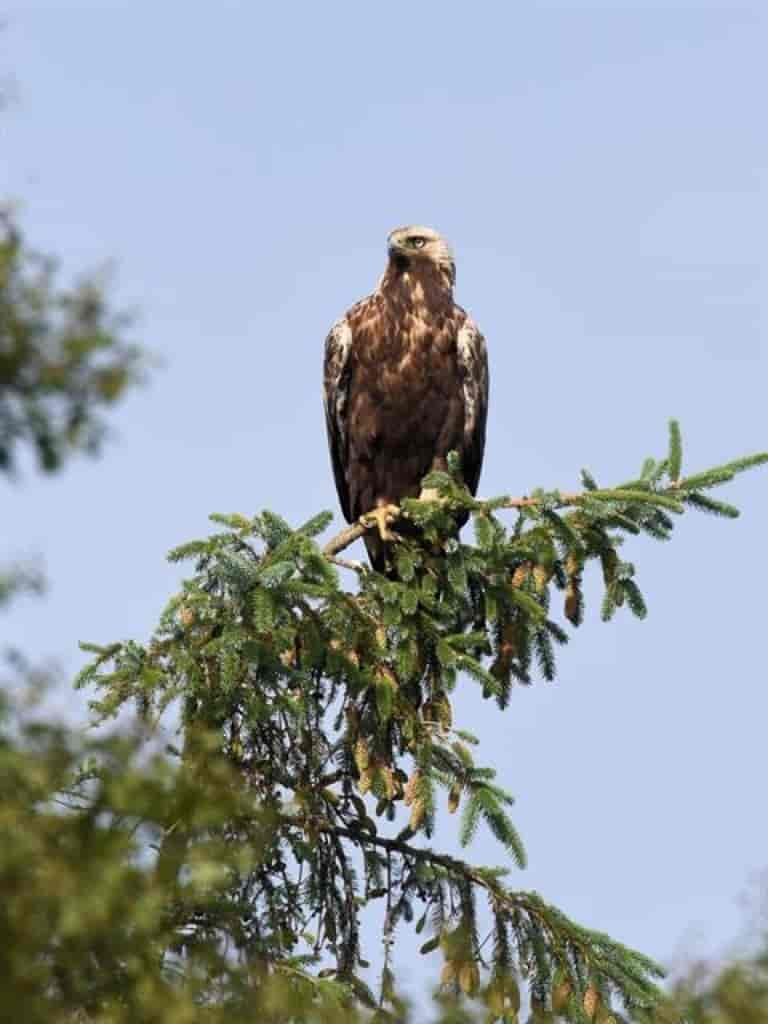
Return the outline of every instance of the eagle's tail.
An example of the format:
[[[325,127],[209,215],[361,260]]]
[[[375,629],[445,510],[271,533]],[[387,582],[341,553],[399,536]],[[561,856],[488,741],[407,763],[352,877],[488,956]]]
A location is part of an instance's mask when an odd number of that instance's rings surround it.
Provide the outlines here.
[[[369,531],[364,537],[364,541],[371,567],[375,571],[393,577],[392,564],[392,554],[393,544],[382,541],[375,531]]]
[[[397,541],[385,541],[376,529],[369,529],[363,537],[371,566],[374,570],[392,579],[397,579],[396,561]],[[422,542],[423,534],[421,528],[411,521],[400,517],[390,528],[393,533],[410,541]]]

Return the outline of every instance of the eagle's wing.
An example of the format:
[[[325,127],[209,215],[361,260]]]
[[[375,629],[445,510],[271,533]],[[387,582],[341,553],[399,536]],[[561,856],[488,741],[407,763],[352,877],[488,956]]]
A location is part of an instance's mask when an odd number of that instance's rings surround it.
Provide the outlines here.
[[[458,333],[457,342],[458,359],[461,375],[464,406],[464,428],[462,458],[462,471],[465,483],[472,494],[476,493],[479,482],[484,450],[489,388],[488,366],[485,339],[474,322],[468,316]]]
[[[349,482],[347,475],[349,440],[348,428],[349,355],[352,343],[352,330],[346,317],[337,321],[330,330],[325,343],[324,368],[324,407],[329,447],[336,486],[343,513],[347,521],[351,522]]]

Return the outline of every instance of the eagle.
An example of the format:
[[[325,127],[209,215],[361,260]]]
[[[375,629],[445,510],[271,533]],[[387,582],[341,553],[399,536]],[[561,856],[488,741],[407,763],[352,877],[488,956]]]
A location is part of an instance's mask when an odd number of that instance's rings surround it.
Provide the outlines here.
[[[388,263],[375,291],[354,305],[331,328],[324,346],[324,410],[333,471],[341,508],[347,521],[378,527],[367,530],[364,539],[373,569],[392,574],[392,545],[397,533],[408,533],[408,524],[398,520],[398,507],[403,498],[433,499],[437,495],[421,491],[421,481],[431,470],[447,470],[447,455],[452,451],[459,453],[463,482],[473,495],[477,492],[484,452],[489,383],[486,347],[483,336],[466,311],[454,302],[455,264],[450,244],[436,231],[423,225],[397,228],[388,235]]]

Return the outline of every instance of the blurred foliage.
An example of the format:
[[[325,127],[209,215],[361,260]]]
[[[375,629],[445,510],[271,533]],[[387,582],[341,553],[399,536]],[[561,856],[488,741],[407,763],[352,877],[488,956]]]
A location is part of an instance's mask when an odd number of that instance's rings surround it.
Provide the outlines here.
[[[62,289],[57,285],[55,260],[28,249],[10,209],[0,209],[0,471],[10,472],[17,466],[19,450],[30,445],[42,470],[57,471],[72,451],[98,452],[106,430],[102,410],[114,404],[139,378],[141,361],[138,349],[123,339],[129,320],[110,311],[103,281],[97,276],[86,278],[72,288]]]
[[[0,572],[0,610],[14,598],[22,594],[40,595],[44,592],[45,582],[43,574],[39,567],[31,563],[16,563],[3,566]]]
[[[0,207],[0,474],[13,475],[23,454],[31,453],[42,471],[57,472],[75,450],[98,454],[106,431],[104,413],[141,379],[143,361],[139,350],[123,338],[130,320],[110,310],[104,281],[95,275],[66,290],[57,286],[56,261],[27,247],[10,206]],[[39,594],[43,588],[43,573],[34,564],[18,563],[0,566],[0,609],[21,593]]]
[[[676,983],[672,997],[657,1017],[658,1024],[677,1024],[682,1021],[686,1024],[768,1024],[768,932],[766,932],[754,953],[728,959],[724,964],[698,964],[691,968],[684,977]]]
[[[332,983],[306,978],[299,962],[286,961],[269,974],[260,956],[248,957],[248,894],[234,898],[232,882],[256,866],[270,868],[271,830],[269,817],[237,782],[232,768],[201,734],[196,739],[198,770],[180,770],[162,756],[140,757],[137,738],[116,737],[85,741],[72,732],[14,714],[6,704],[0,723],[0,977],[3,1019],[35,1024],[84,1021],[185,1023],[189,1021],[265,1022],[288,1019],[272,1007],[313,1008],[301,1019],[331,1022],[348,997]],[[182,826],[184,843],[173,842],[174,830]]]

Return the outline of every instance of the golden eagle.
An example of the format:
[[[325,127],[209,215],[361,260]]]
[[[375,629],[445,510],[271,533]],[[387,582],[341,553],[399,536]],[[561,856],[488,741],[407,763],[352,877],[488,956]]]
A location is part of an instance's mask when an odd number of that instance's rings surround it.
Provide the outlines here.
[[[372,566],[379,571],[387,570],[394,508],[405,497],[429,497],[420,493],[420,481],[430,470],[447,468],[446,456],[453,450],[459,452],[464,482],[473,495],[477,490],[483,457],[488,399],[488,373],[485,340],[468,314],[454,302],[455,265],[449,244],[435,231],[419,225],[394,229],[388,237],[388,264],[375,292],[359,302],[334,324],[325,342],[324,377],[324,404],[329,445],[338,495],[346,521],[376,521],[379,534],[369,531],[364,538]]]

